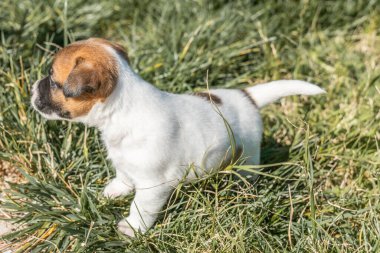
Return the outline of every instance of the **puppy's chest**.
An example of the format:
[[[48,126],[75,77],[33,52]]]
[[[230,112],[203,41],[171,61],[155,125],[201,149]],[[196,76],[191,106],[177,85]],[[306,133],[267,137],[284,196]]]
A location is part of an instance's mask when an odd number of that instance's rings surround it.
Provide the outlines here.
[[[108,158],[112,161],[114,166],[117,168],[123,168],[127,167],[134,166],[141,163],[144,159],[143,155],[144,151],[147,145],[147,141],[145,137],[141,137],[130,135],[103,135],[103,141],[106,147],[107,151]]]

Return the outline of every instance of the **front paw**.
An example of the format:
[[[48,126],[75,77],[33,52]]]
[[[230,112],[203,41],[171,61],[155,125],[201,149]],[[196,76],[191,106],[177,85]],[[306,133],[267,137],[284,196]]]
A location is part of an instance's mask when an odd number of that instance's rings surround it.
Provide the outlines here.
[[[127,219],[124,219],[118,223],[118,227],[119,231],[126,235],[130,237],[135,237],[135,233],[136,229],[135,229],[131,226],[130,225],[126,220]]]
[[[103,194],[105,197],[113,199],[114,198],[127,195],[133,191],[133,187],[125,183],[117,178],[115,178],[106,186],[103,192]]]

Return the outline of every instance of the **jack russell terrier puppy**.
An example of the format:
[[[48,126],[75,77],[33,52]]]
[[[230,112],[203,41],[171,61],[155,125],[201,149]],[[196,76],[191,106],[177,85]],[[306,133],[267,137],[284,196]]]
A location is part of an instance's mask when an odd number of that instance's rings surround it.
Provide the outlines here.
[[[238,152],[245,157],[245,164],[258,165],[260,161],[260,146],[263,129],[259,109],[264,106],[282,97],[296,94],[313,95],[324,93],[322,89],[315,85],[303,81],[289,80],[274,81],[240,90],[236,89],[213,89],[203,93],[187,94],[172,94],[159,90],[136,74],[129,65],[127,55],[121,46],[102,39],[92,38],[73,43],[57,52],[48,75],[34,84],[32,90],[32,105],[43,116],[48,119],[73,121],[96,127],[101,131],[101,135],[108,152],[108,156],[116,169],[116,177],[104,188],[104,196],[111,198],[126,195],[135,191],[135,196],[131,206],[129,216],[118,224],[119,230],[129,236],[134,236],[136,231],[144,232],[152,226],[174,188],[181,182],[190,180],[220,168],[227,161],[233,159],[231,137],[232,131]]]

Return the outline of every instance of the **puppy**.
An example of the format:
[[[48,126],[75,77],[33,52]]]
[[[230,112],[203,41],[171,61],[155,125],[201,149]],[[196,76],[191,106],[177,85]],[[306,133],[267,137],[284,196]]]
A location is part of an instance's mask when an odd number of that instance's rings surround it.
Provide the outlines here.
[[[303,81],[289,80],[276,81],[247,88],[242,90],[232,89],[217,89],[202,93],[178,95],[161,91],[143,79],[131,69],[125,51],[118,45],[102,39],[93,38],[73,43],[59,51],[55,56],[49,75],[34,83],[32,91],[32,106],[47,119],[70,120],[98,128],[108,152],[108,156],[116,169],[116,177],[104,188],[104,196],[112,198],[136,192],[128,217],[120,222],[118,226],[120,231],[129,236],[134,236],[135,231],[144,232],[154,224],[157,216],[173,190],[180,181],[193,179],[215,170],[232,160],[237,152],[249,165],[258,165],[260,161],[260,145],[263,128],[259,112],[260,108],[282,97],[296,94],[313,95],[324,93],[319,87]]]

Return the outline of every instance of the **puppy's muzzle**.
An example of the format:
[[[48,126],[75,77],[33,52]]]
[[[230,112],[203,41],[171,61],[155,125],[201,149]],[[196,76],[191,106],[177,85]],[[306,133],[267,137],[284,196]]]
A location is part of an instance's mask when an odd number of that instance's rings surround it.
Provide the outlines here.
[[[38,81],[33,85],[32,94],[32,103],[35,108],[40,111],[46,113],[51,113],[51,103],[50,86],[49,77],[46,77]]]

